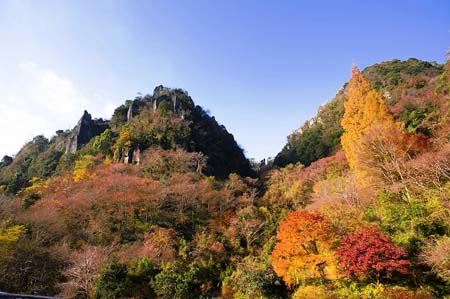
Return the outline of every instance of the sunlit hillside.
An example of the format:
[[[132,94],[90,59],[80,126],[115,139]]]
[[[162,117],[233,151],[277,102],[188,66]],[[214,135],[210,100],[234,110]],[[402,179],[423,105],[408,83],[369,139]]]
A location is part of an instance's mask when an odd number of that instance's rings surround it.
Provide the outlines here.
[[[274,165],[250,163],[230,133],[192,100],[186,91],[158,86],[151,95],[141,96],[118,107],[110,120],[95,119],[86,111],[73,129],[60,131],[49,139],[38,135],[13,157],[4,156],[0,165],[0,291],[77,298],[165,298],[170,299],[205,298],[448,298],[450,294],[450,114],[450,63],[443,65],[411,59],[406,61],[394,60],[373,65],[361,72],[354,66],[351,78],[330,102],[320,108],[317,116],[288,138],[288,143],[277,157]]]

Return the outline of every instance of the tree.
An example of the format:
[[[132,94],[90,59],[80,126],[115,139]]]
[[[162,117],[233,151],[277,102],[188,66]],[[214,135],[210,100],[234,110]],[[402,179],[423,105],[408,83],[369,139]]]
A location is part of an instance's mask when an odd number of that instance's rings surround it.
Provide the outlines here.
[[[187,267],[179,263],[168,263],[163,266],[161,273],[157,274],[151,284],[159,298],[166,299],[190,299],[199,298],[200,285],[201,283],[199,279],[199,268],[192,265]]]
[[[400,128],[393,126],[386,126],[380,123],[377,123],[367,130],[360,140],[360,150],[355,154],[359,162],[358,166],[360,170],[370,173],[371,177],[383,183],[384,186],[389,185],[398,189],[402,189],[409,199],[411,195],[409,185],[413,179],[411,166],[409,167],[408,162],[414,159],[415,156],[422,152],[428,147],[429,141],[423,134],[413,134],[405,132]]]
[[[110,156],[114,153],[113,152],[112,150],[115,142],[118,137],[118,134],[110,129],[106,129],[101,135],[95,137],[92,145],[93,149],[97,152],[99,152],[106,156]]]
[[[244,299],[251,298],[284,298],[286,291],[286,286],[275,273],[270,265],[269,265],[264,261],[252,256],[248,256],[239,264],[236,270],[232,275],[230,280],[231,284],[230,284],[236,292],[235,297]]]
[[[257,208],[253,206],[248,206],[250,207],[244,208],[237,212],[237,225],[239,229],[239,233],[245,241],[246,248],[248,252],[254,251],[256,246],[257,242],[260,241],[264,231],[265,222],[263,218],[261,217],[262,215]]]
[[[342,125],[345,131],[341,138],[341,142],[351,169],[353,169],[356,175],[362,183],[367,183],[366,179],[367,175],[360,167],[361,161],[357,158],[360,151],[360,142],[363,135],[375,124],[381,124],[384,126],[394,126],[394,121],[392,115],[390,114],[382,96],[375,91],[371,86],[369,81],[365,77],[355,66],[352,70],[352,77],[349,82],[348,101],[344,104],[345,112],[342,121]]]
[[[95,290],[93,298],[98,299],[114,299],[133,298],[148,299],[157,298],[150,284],[154,279],[159,270],[157,269],[152,261],[144,257],[145,258],[135,259],[127,264],[114,262],[107,266],[100,274],[96,280],[95,285]]]
[[[48,180],[42,180],[41,178],[37,177],[33,177],[30,181],[30,186],[23,189],[17,193],[23,197],[23,202],[22,206],[26,209],[30,207],[31,206],[42,197],[43,192],[48,186]]]
[[[322,215],[317,212],[302,211],[293,211],[287,215],[286,220],[280,222],[280,227],[276,237],[278,241],[271,255],[272,264],[276,273],[281,276],[288,286],[299,285],[302,281],[312,278],[334,278],[334,256],[331,250],[331,246],[333,241],[333,235],[330,228],[330,224]]]
[[[328,178],[331,176],[342,175],[347,171],[348,167],[344,152],[340,151],[332,156],[318,160],[306,167],[300,164],[290,165],[279,170],[275,169],[270,172],[270,176],[267,182],[267,189],[264,195],[264,202],[269,206],[271,210],[291,209],[302,209],[311,202],[315,184],[320,181]]]
[[[421,255],[421,259],[429,266],[430,266],[434,273],[439,277],[448,283],[450,283],[450,237],[446,236],[436,240],[431,241],[426,245],[424,250]]]
[[[316,286],[318,285],[307,285],[309,286],[304,286],[297,289],[291,298],[296,299],[328,299],[335,298],[332,294],[328,294],[326,288],[322,285]]]
[[[16,225],[14,226],[8,227],[6,228],[0,227],[0,260],[8,256],[11,252],[11,247],[17,242],[19,238],[25,231],[25,227],[22,225]]]
[[[363,228],[353,233],[348,234],[341,239],[337,253],[339,257],[339,264],[344,273],[351,278],[356,278],[372,280],[389,279],[393,278],[394,274],[399,273],[405,275],[410,273],[409,267],[411,263],[407,258],[407,253],[405,249],[394,244],[391,239],[376,227]]]
[[[154,227],[151,233],[145,235],[144,242],[141,254],[151,259],[159,264],[175,260],[177,255],[176,247],[177,243],[176,232],[172,229],[168,229],[160,227]]]
[[[155,277],[159,270],[151,260],[145,257],[138,259],[132,260],[128,267],[128,275],[132,291],[133,298],[137,298],[148,299],[156,298],[154,291],[150,284],[150,283]]]
[[[408,183],[417,190],[423,190],[430,187],[434,187],[441,191],[445,192],[445,187],[447,182],[450,181],[450,158],[450,142],[446,142],[442,146],[435,150],[429,151],[422,154],[418,155],[413,159],[407,162],[406,166],[409,171],[409,176]]]
[[[436,83],[436,92],[438,93],[442,93],[446,95],[450,94],[450,51],[448,54],[448,58],[444,66],[444,72],[441,74]]]
[[[127,265],[114,262],[102,271],[96,282],[95,286],[94,299],[117,299],[126,298],[130,294],[129,283],[129,279],[128,274]]]
[[[64,271],[64,276],[69,280],[61,285],[63,292],[64,298],[90,298],[94,287],[95,279],[97,278],[99,270],[102,268],[108,257],[109,251],[107,248],[96,247],[92,246],[86,246],[83,250],[73,253],[71,257],[73,264]]]
[[[378,219],[379,227],[390,236],[395,243],[408,250],[411,255],[416,255],[428,238],[435,236],[445,235],[449,230],[450,226],[447,220],[449,216],[448,210],[438,197],[438,193],[432,193],[430,189],[425,191],[429,194],[424,194],[419,198],[414,197],[407,201],[402,194],[387,192],[380,192],[379,201],[373,215]]]
[[[96,163],[96,159],[94,156],[90,155],[85,155],[78,159],[75,163],[75,168],[73,174],[74,181],[78,182],[79,181],[89,178],[91,174],[91,172]]]
[[[11,257],[1,264],[0,269],[0,290],[8,292],[17,293],[34,294],[52,296],[58,294],[58,285],[62,279],[61,273],[66,265],[63,255],[59,249],[54,247],[50,248],[46,248],[34,241],[21,237],[14,247]],[[0,259],[3,257],[0,254]]]
[[[336,201],[324,205],[320,208],[320,212],[330,221],[330,225],[334,233],[339,236],[343,236],[363,226],[367,226],[369,224],[364,220],[365,215],[363,210],[347,203],[343,202]]]
[[[174,113],[174,107],[172,101],[166,100],[164,100],[160,102],[157,108],[158,114],[159,112],[162,116],[166,116],[169,114]]]
[[[201,173],[206,164],[206,157],[201,153],[194,152],[190,153],[178,148],[174,151],[169,151],[155,148],[150,152],[144,154],[143,156],[142,163],[144,167],[144,173],[153,179],[162,181],[166,181],[168,179],[175,173],[183,173],[194,172]]]

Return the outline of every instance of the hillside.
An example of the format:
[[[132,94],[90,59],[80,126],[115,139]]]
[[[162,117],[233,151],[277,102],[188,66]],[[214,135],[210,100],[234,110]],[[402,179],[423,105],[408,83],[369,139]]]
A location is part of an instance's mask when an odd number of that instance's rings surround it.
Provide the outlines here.
[[[293,299],[314,298],[335,299],[362,298],[385,299],[409,298],[413,299],[450,298],[450,61],[443,65],[411,59],[406,61],[393,60],[374,65],[361,72],[354,66],[351,78],[330,102],[319,109],[318,115],[290,137],[287,145],[276,159],[277,168],[261,169],[258,178],[231,134],[192,100],[186,91],[157,86],[152,94],[127,101],[115,110],[111,120],[95,119],[86,111],[72,130],[60,131],[50,139],[38,135],[13,157],[4,157],[0,164],[0,291],[78,298],[113,299],[133,298],[182,299],[214,298],[235,299]]]
[[[201,107],[195,105],[193,101],[184,90],[157,86],[152,95],[136,98],[132,101],[128,101],[116,109],[111,120],[94,119],[86,110],[73,130],[60,130],[49,140],[43,136],[37,136],[29,142],[13,158],[5,156],[0,165],[0,184],[9,192],[14,193],[27,186],[33,177],[48,178],[55,174],[60,174],[65,171],[73,169],[75,161],[80,157],[87,154],[109,156],[117,162],[134,163],[139,163],[139,153],[154,147],[160,147],[164,149],[172,149],[181,148],[189,152],[199,152],[206,156],[205,174],[214,176],[218,178],[225,178],[231,173],[237,173],[244,176],[253,175],[249,162],[231,134],[211,116],[206,113]]]
[[[435,95],[436,81],[443,72],[443,66],[435,63],[426,62],[412,58],[405,61],[395,60],[380,63],[367,67],[363,72],[377,91],[383,94],[390,109],[396,119],[403,122],[409,132],[421,132],[428,136],[432,134],[436,124],[439,111],[436,110],[441,99]],[[282,167],[290,163],[295,163],[299,162],[307,166],[321,158],[326,157],[336,152],[340,146],[340,138],[343,132],[341,122],[344,112],[344,103],[348,97],[348,83],[346,83],[333,99],[319,109],[316,117],[307,121],[297,130],[289,136],[287,143],[274,160],[275,165]]]

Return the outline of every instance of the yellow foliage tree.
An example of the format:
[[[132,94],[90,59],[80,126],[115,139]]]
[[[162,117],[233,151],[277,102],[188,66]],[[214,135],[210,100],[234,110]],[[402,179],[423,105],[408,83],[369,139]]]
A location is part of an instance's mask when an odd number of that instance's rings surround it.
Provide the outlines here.
[[[18,240],[20,236],[24,231],[25,233],[25,227],[22,225],[16,225],[6,228],[0,227],[0,258],[4,258],[8,256],[10,253],[11,248]]]
[[[370,83],[365,76],[361,73],[357,67],[353,67],[352,72],[352,77],[349,82],[348,101],[344,104],[345,112],[342,121],[342,125],[344,129],[344,133],[341,138],[341,143],[345,152],[349,165],[354,172],[358,180],[361,183],[366,185],[368,182],[368,175],[360,166],[361,163],[358,158],[361,149],[362,137],[369,129],[375,125],[387,126],[395,126],[394,120],[388,109],[382,96],[371,87]]]
[[[32,185],[23,189],[18,192],[20,196],[21,195],[28,196],[33,194],[42,195],[42,191],[48,187],[48,180],[43,180],[42,178],[36,177],[32,177],[32,179],[28,182]]]
[[[121,161],[124,157],[123,156],[123,150],[131,148],[133,145],[133,139],[132,132],[128,124],[127,126],[124,126],[114,147],[115,148],[114,153],[114,160],[117,162]]]
[[[89,178],[92,170],[96,163],[96,159],[94,156],[90,155],[85,155],[75,162],[75,166],[73,174],[73,178],[75,182],[77,182],[81,180]]]
[[[29,182],[30,182],[31,186],[25,188],[19,191],[18,194],[22,196],[23,203],[22,207],[27,208],[32,205],[38,200],[42,197],[44,191],[48,188],[49,184],[49,180],[44,180],[41,178],[37,177],[33,177]]]

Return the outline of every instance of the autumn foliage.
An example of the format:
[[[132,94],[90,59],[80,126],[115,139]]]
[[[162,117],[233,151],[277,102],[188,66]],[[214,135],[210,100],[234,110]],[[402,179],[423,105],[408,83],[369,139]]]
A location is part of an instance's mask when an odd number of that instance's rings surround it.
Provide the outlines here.
[[[409,268],[411,264],[407,257],[407,252],[402,248],[394,244],[390,238],[377,228],[364,228],[352,233],[348,234],[341,239],[337,254],[339,257],[339,265],[345,274],[350,277],[356,277],[364,279],[374,279],[378,281],[380,279],[391,278],[397,273],[405,275],[410,273]]]
[[[352,68],[352,77],[349,83],[348,100],[345,104],[345,112],[342,121],[342,125],[345,131],[341,138],[341,142],[350,166],[362,183],[366,183],[367,179],[367,174],[360,167],[361,162],[358,155],[361,150],[361,140],[363,135],[375,124],[387,127],[394,126],[394,121],[392,116],[389,112],[384,100],[380,94],[372,88],[370,83],[364,75],[359,71],[357,67]]]
[[[8,256],[8,254],[10,254],[11,247],[17,242],[19,238],[25,231],[25,227],[21,225],[14,225],[16,226],[7,227],[7,228],[0,226],[0,258],[4,258]]]
[[[0,162],[0,290],[8,292],[78,298],[158,298],[165,299],[212,298],[245,299],[261,298],[274,299],[302,298],[329,299],[367,298],[376,299],[418,299],[447,298],[450,294],[449,256],[450,252],[450,186],[449,93],[438,86],[448,87],[448,76],[439,78],[442,66],[412,59],[406,62],[394,61],[378,64],[364,70],[364,74],[355,68],[350,83],[339,91],[336,99],[323,106],[316,117],[290,138],[282,168],[253,164],[255,170],[260,170],[258,178],[242,177],[246,172],[230,173],[231,169],[246,169],[247,161],[239,149],[233,150],[234,138],[200,107],[176,114],[166,102],[155,111],[143,106],[144,97],[128,102],[116,111],[111,130],[107,130],[74,153],[58,153],[57,147],[65,143],[64,131],[50,141],[39,136],[24,147],[11,164],[7,160]],[[343,130],[342,149],[339,144]],[[130,120],[127,111],[133,112]]]
[[[278,242],[275,247],[271,255],[273,267],[276,273],[282,277],[287,284],[291,286],[300,284],[302,280],[311,277],[332,278],[334,274],[333,271],[333,255],[331,252],[331,246],[333,239],[329,223],[323,216],[316,212],[299,211],[295,211],[288,214],[285,221],[280,222],[280,228],[277,235]]]
[[[368,130],[361,139],[360,144],[360,149],[357,155],[359,162],[359,169],[371,174],[372,182],[377,181],[383,185],[389,185],[398,190],[405,189],[409,196],[408,182],[414,178],[413,169],[409,163],[417,156],[425,151],[429,146],[429,139],[421,134],[413,134],[406,132],[400,128],[393,126],[385,126],[378,123]]]
[[[312,163],[310,166],[306,167],[300,164],[290,165],[280,170],[272,170],[269,174],[269,178],[267,181],[268,188],[263,199],[267,204],[281,208],[299,209],[303,208],[310,203],[314,187],[315,182],[322,180],[332,173],[338,175],[346,172],[348,167],[344,152],[340,151],[331,156]]]

